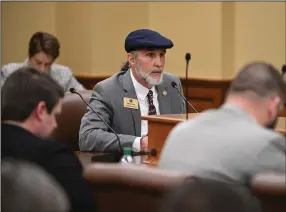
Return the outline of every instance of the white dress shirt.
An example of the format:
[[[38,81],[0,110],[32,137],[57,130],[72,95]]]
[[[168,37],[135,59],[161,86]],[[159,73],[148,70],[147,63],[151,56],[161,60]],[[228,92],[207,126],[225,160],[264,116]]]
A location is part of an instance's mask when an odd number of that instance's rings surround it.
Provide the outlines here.
[[[149,110],[149,106],[148,99],[147,95],[149,91],[149,89],[145,87],[138,82],[133,75],[132,70],[130,70],[131,77],[139,103],[140,111],[142,116],[147,115],[148,115]],[[140,139],[144,136],[148,135],[148,121],[144,120],[141,120],[141,137],[137,137],[134,141],[132,146],[132,150],[135,152],[139,152],[140,150]],[[157,91],[154,86],[150,89],[153,91],[153,103],[156,109],[157,115],[161,114],[160,113],[159,108],[158,94]]]

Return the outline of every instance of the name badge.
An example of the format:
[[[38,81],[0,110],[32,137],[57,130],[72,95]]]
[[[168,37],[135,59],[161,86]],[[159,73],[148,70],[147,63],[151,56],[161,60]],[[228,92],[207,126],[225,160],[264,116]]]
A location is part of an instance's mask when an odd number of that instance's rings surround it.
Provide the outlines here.
[[[137,99],[135,99],[124,97],[124,107],[126,108],[135,109],[139,109],[139,103]]]

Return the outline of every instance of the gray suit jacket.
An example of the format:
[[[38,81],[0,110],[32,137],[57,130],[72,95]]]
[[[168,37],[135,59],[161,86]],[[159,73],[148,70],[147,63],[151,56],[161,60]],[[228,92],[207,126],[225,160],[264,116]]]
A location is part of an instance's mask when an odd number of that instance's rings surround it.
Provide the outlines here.
[[[122,147],[126,146],[131,147],[136,137],[141,137],[141,116],[140,109],[133,109],[125,108],[123,104],[123,97],[138,99],[131,78],[130,71],[125,72],[120,72],[103,81],[102,81],[95,85],[90,101],[91,106],[100,116],[104,120],[112,127],[119,136]],[[82,119],[79,134],[79,146],[81,151],[118,151],[119,147],[115,136],[101,120],[88,108]],[[182,92],[181,82],[180,82],[179,78],[167,73],[164,73],[163,78],[163,83],[157,86],[160,114],[176,114],[185,113],[185,103],[176,90],[171,85],[172,80],[176,82],[181,92]],[[163,91],[167,91],[167,95],[163,95]]]
[[[209,110],[201,114],[195,118],[186,122],[181,123],[175,127],[168,137],[163,149],[159,163],[159,168],[181,171],[190,174],[229,182],[240,183],[247,183],[250,178],[255,174],[264,171],[270,171],[285,172],[285,152],[286,154],[285,137],[281,134],[276,132],[262,127],[247,113],[234,105],[224,105],[216,110]]]

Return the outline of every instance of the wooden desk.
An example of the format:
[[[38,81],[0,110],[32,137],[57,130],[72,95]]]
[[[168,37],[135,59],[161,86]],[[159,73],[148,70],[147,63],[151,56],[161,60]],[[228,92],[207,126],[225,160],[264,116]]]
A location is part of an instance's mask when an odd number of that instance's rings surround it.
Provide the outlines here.
[[[174,126],[183,121],[186,120],[186,114],[168,114],[168,115],[146,116],[142,116],[142,119],[148,121],[148,143],[149,141],[148,148],[150,149],[154,148],[156,149],[158,153],[156,157],[150,156],[149,155],[148,160],[144,161],[146,163],[155,166],[157,165],[157,161],[159,160],[161,151],[163,147],[165,141],[169,133],[172,129]],[[276,130],[277,131],[285,135],[286,137],[286,118],[284,117],[280,117],[279,116],[277,125]],[[188,116],[189,120],[199,114],[195,113],[190,113]]]
[[[92,161],[91,160],[92,156],[94,156],[103,155],[107,153],[105,153],[93,152],[95,153],[90,152],[86,152],[74,151],[75,155],[78,157],[80,161],[83,166],[84,167],[91,163],[96,163]],[[153,167],[153,165],[151,164],[147,164],[143,162],[149,158],[146,156],[136,156],[132,158],[135,160],[135,163],[141,166],[149,166]]]
[[[105,154],[103,153],[96,153],[86,152],[74,151],[75,154],[79,159],[82,164],[83,168],[84,167],[89,164],[92,163],[91,158],[93,155],[100,154]]]

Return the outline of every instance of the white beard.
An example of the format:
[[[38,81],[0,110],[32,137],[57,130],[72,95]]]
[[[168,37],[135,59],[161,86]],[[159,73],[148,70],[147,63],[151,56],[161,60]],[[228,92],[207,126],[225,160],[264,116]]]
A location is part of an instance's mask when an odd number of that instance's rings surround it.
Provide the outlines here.
[[[147,82],[149,85],[154,86],[161,84],[163,80],[163,72],[164,71],[160,70],[161,71],[160,76],[160,78],[153,78],[151,74],[153,73],[151,72],[159,72],[157,71],[152,71],[148,73],[142,72],[140,70],[136,65],[135,70],[136,72],[139,77]]]

